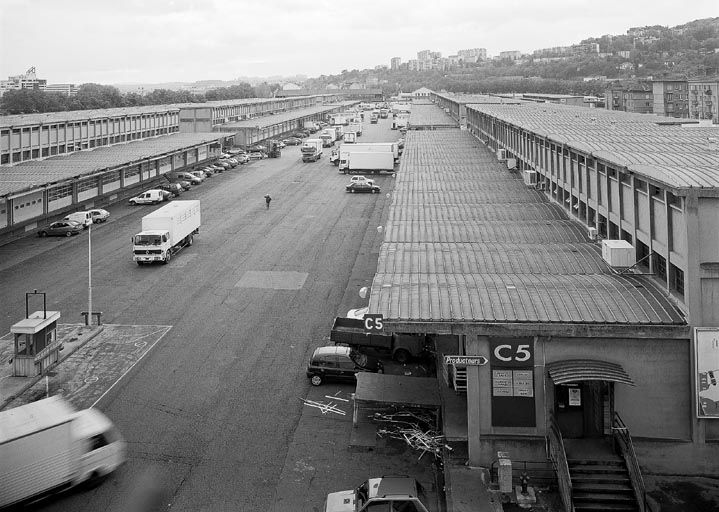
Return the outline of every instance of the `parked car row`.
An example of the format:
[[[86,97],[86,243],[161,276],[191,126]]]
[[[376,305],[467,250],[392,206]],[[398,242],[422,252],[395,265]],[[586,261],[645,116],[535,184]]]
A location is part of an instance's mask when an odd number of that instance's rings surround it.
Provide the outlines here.
[[[174,172],[166,174],[167,182],[159,184],[154,188],[143,192],[127,200],[130,205],[155,204],[167,201],[174,197],[179,197],[182,193],[213,175],[246,163],[252,159],[251,155],[240,149],[234,149],[220,155],[220,159],[212,163],[193,170]],[[105,222],[111,214],[106,210],[98,208],[85,211],[79,211],[68,215],[61,220],[54,222],[38,231],[38,236],[70,236],[80,233],[91,224]]]

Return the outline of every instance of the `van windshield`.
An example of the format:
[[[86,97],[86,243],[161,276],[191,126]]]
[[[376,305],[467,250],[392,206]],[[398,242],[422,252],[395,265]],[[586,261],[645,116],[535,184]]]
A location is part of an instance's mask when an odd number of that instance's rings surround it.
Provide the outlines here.
[[[163,236],[154,234],[152,235],[136,235],[134,238],[134,245],[161,245]]]

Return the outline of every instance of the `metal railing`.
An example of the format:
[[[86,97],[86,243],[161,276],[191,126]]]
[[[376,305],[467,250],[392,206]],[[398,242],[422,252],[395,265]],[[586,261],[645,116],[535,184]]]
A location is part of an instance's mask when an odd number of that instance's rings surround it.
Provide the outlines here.
[[[640,468],[629,431],[619,415],[615,411],[612,426],[612,431],[615,448],[624,460],[626,465],[632,488],[633,488],[637,503],[640,512],[645,512],[648,510],[645,484],[642,477]]]
[[[565,512],[574,512],[574,507],[572,497],[572,484],[566,454],[560,429],[553,414],[550,414],[549,423],[549,431],[547,435],[548,449],[548,455],[554,466],[557,476],[558,489],[563,503]]]

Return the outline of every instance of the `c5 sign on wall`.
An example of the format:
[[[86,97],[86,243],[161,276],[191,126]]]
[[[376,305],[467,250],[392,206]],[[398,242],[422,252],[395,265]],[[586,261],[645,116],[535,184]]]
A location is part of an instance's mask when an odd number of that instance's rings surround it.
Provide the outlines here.
[[[490,343],[491,351],[490,357],[492,376],[492,426],[520,427],[536,427],[535,414],[534,389],[534,338],[493,338]]]

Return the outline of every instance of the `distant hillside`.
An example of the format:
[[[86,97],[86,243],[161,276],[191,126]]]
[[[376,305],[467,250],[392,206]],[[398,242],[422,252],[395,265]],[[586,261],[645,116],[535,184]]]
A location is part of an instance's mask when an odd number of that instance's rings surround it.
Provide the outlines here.
[[[453,92],[546,92],[580,94],[601,94],[605,86],[600,82],[584,82],[586,77],[604,77],[608,79],[711,76],[719,74],[719,17],[696,20],[673,27],[651,26],[630,28],[625,35],[608,35],[587,38],[569,47],[537,50],[515,61],[495,60],[447,65],[443,62],[435,69],[424,71],[409,71],[406,62],[400,70],[354,70],[307,80],[305,86],[312,89],[324,88],[328,84],[368,83],[370,87],[382,87],[386,94],[417,89],[421,86]]]

